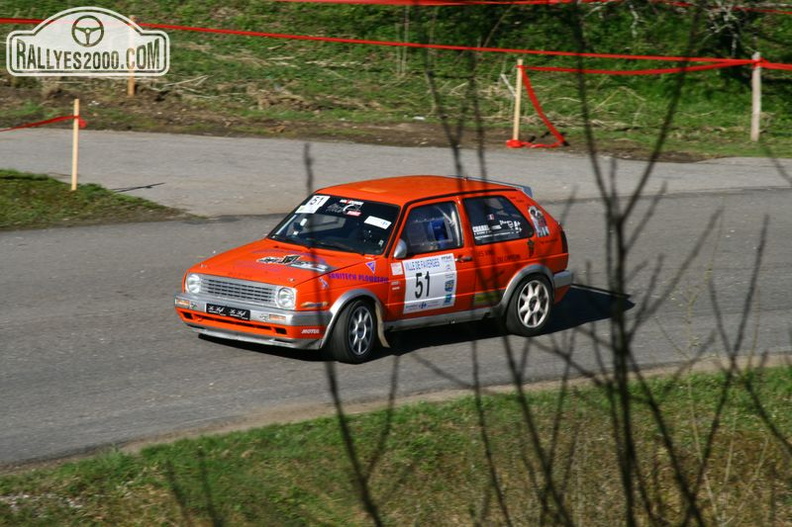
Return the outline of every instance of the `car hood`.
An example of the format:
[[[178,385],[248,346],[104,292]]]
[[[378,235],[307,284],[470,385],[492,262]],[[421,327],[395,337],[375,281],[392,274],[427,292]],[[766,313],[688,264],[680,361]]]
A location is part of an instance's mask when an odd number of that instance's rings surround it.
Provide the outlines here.
[[[294,287],[306,281],[364,262],[372,260],[372,256],[321,249],[312,249],[281,243],[267,238],[220,254],[208,259],[192,268],[191,272]]]

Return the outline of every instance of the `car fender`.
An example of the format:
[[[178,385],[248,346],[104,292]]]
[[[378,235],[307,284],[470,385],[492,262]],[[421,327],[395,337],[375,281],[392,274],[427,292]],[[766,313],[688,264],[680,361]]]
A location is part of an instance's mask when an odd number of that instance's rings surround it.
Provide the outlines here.
[[[522,280],[526,277],[533,274],[540,274],[546,276],[555,293],[554,273],[546,266],[541,264],[530,264],[519,271],[512,277],[500,302],[494,308],[496,312],[500,314],[505,312],[511,298]]]
[[[330,308],[331,318],[324,335],[319,345],[320,348],[324,346],[327,340],[331,335],[339,315],[347,304],[352,301],[359,298],[365,298],[372,301],[375,308],[375,313],[377,321],[377,334],[383,347],[389,348],[390,346],[385,338],[383,321],[384,309],[380,300],[374,293],[367,289],[363,288],[359,288],[346,291],[336,299]]]

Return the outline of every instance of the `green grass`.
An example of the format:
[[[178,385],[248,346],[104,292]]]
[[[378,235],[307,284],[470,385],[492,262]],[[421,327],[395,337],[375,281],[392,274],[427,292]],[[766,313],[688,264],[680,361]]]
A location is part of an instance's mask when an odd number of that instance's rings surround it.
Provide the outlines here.
[[[458,52],[440,52],[171,31],[171,71],[163,78],[141,80],[139,95],[128,101],[125,80],[71,80],[0,78],[0,99],[6,99],[0,125],[12,125],[35,111],[49,115],[68,113],[72,96],[78,95],[96,102],[85,109],[90,128],[229,134],[298,135],[397,143],[410,134],[428,134],[438,145],[445,139],[437,129],[442,117],[463,118],[472,129],[471,93],[476,93],[481,117],[490,135],[490,145],[501,147],[511,128],[512,102],[501,73],[514,80],[515,55],[481,54],[472,57]],[[529,6],[480,6],[429,8],[293,4],[272,2],[200,0],[161,2],[127,0],[113,3],[112,9],[148,22],[351,38],[570,51],[577,50],[579,14],[586,52],[678,55],[685,51],[695,12],[655,5]],[[727,155],[775,155],[792,158],[792,73],[764,71],[763,146],[749,142],[750,103],[749,67],[715,71],[689,73],[671,132],[668,150],[703,157]],[[645,155],[653,146],[674,92],[675,76],[624,77],[586,75],[590,119],[601,150]],[[784,44],[792,39],[792,17],[738,13],[726,21],[713,11],[702,16],[691,55],[746,58],[757,48],[772,62],[792,63],[792,51]],[[576,148],[584,149],[582,101],[574,74],[537,72],[531,76],[544,109]],[[4,15],[43,18],[80,2],[30,2],[7,0]],[[674,64],[587,59],[586,68],[627,69],[668,67]],[[523,137],[546,132],[526,103]],[[535,65],[577,66],[572,59],[527,56],[527,63]],[[427,69],[435,76],[440,105],[428,93]],[[339,122],[362,124],[355,132],[337,126]],[[399,126],[415,124],[415,116],[425,117],[425,128]],[[16,27],[0,25],[0,38]],[[468,88],[475,64],[475,90]],[[390,132],[376,126],[392,125]]]
[[[105,223],[152,221],[184,216],[182,212],[153,203],[146,200],[110,191],[94,184],[79,185],[76,191],[72,192],[69,185],[44,175],[22,173],[11,170],[0,170],[0,230],[37,228]]]
[[[34,470],[0,477],[0,525],[371,525],[358,498],[350,464],[335,417],[148,447],[139,454],[110,453],[53,468]],[[504,525],[491,484],[480,421],[486,421],[487,438],[511,521],[518,526],[539,524],[542,475],[535,473],[538,463],[515,395],[485,396],[480,415],[473,397],[437,404],[423,403],[351,417],[349,423],[373,498],[386,525]],[[758,414],[741,381],[729,396],[696,495],[707,525],[784,525],[792,521],[792,469],[788,445],[772,435]],[[611,526],[621,524],[624,503],[609,422],[610,406],[605,391],[581,385],[571,389],[562,399],[557,390],[529,392],[526,399],[564,500],[576,524]],[[720,374],[696,374],[687,377],[651,380],[649,386],[659,403],[675,446],[675,455],[688,482],[695,482],[724,379]],[[674,480],[669,453],[636,386],[632,423],[636,432],[637,457],[657,514],[673,525],[682,521],[681,497]],[[780,435],[792,436],[792,367],[781,367],[744,373],[739,380],[752,383]]]

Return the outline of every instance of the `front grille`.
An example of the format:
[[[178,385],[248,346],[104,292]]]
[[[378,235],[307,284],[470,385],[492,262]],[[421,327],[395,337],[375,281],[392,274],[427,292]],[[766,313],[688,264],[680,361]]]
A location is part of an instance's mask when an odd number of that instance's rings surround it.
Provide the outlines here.
[[[276,286],[267,284],[256,284],[230,279],[226,279],[214,277],[204,277],[202,285],[202,294],[214,297],[237,300],[272,306],[275,306],[275,296]]]

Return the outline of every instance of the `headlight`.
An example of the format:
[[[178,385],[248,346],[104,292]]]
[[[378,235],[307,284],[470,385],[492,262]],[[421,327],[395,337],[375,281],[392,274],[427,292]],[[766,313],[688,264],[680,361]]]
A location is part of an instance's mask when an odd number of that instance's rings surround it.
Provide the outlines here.
[[[276,302],[277,306],[283,309],[294,309],[296,302],[296,294],[294,289],[286,287],[282,287],[278,289],[276,296]]]
[[[185,282],[185,291],[192,294],[196,294],[200,293],[201,289],[201,277],[196,274],[191,274],[186,277]]]

